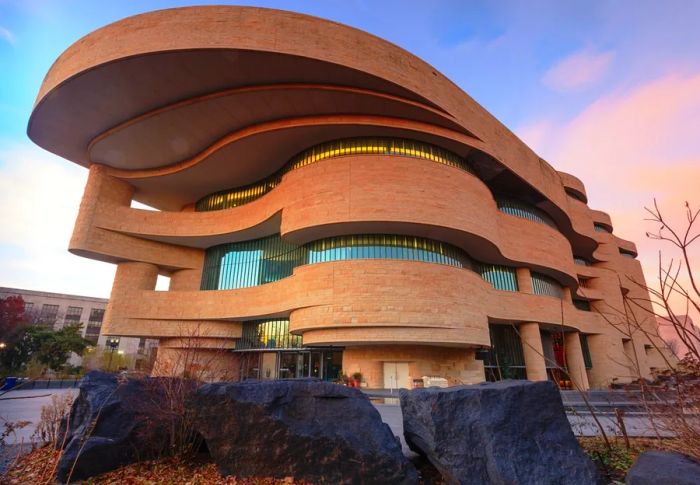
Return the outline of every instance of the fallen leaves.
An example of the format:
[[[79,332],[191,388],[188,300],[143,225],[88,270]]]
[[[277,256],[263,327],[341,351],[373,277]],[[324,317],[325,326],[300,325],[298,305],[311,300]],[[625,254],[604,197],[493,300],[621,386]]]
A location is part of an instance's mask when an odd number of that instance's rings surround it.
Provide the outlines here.
[[[306,482],[295,481],[290,477],[284,479],[264,478],[248,478],[222,477],[218,472],[215,465],[209,461],[185,461],[170,458],[158,460],[141,462],[126,466],[79,483],[87,485],[159,485],[163,484],[208,485],[220,484],[235,485],[302,485]],[[48,485],[54,482],[53,474],[59,455],[59,451],[46,447],[32,451],[25,455],[14,464],[0,480],[2,485]]]

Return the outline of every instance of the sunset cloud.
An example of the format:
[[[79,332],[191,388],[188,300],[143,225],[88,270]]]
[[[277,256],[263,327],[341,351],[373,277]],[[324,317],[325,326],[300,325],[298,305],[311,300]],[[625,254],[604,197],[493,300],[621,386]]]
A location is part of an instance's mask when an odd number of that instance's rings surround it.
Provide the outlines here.
[[[628,90],[613,92],[594,101],[571,120],[559,124],[536,121],[516,130],[526,143],[560,170],[575,174],[586,183],[591,207],[601,209],[611,214],[616,235],[635,241],[640,251],[640,258],[648,281],[653,281],[656,276],[659,249],[669,258],[672,249],[647,238],[644,233],[655,228],[645,220],[644,206],[651,206],[655,197],[673,224],[684,225],[684,201],[688,201],[696,208],[700,206],[700,138],[697,134],[697,128],[700,124],[700,73],[690,75],[669,75],[648,82]],[[695,244],[694,257],[700,259],[700,244]]]
[[[559,61],[543,74],[542,82],[548,87],[557,91],[573,91],[583,89],[593,85],[602,79],[607,72],[614,58],[613,52],[596,52],[588,50],[584,50],[575,53]]]

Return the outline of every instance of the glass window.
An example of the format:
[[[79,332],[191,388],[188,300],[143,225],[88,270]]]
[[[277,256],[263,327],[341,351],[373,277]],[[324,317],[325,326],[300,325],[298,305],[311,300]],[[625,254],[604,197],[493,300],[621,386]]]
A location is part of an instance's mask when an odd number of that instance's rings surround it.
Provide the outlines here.
[[[531,277],[534,294],[551,296],[559,298],[563,298],[563,289],[559,283],[551,277],[535,272],[531,272]]]
[[[573,190],[569,188],[565,188],[565,191],[568,196],[584,203],[588,203],[587,202],[584,196],[577,191]]]
[[[495,289],[506,291],[518,291],[516,272],[515,268],[505,266],[485,264],[480,263],[476,264],[477,272],[487,281],[492,284]]]
[[[611,233],[612,231],[605,225],[598,223],[594,223],[594,230],[597,232],[602,232]]]
[[[436,241],[408,236],[366,235],[340,236],[311,242],[301,246],[297,246],[282,240],[278,234],[270,237],[251,241],[221,245],[208,249],[206,253],[201,288],[203,290],[244,288],[277,281],[291,275],[295,267],[305,264],[357,259],[395,259],[425,261],[466,268],[471,268],[469,257],[462,251],[450,245]]]
[[[80,318],[82,314],[83,308],[75,306],[69,306],[66,312],[65,319],[64,318],[65,323],[75,323],[80,322]]]
[[[60,305],[47,304],[43,304],[39,318],[39,323],[43,325],[49,326],[53,326],[56,322],[59,306]]]
[[[636,257],[635,253],[632,252],[621,248],[619,248],[619,252],[621,256],[628,258],[635,259]]]
[[[249,287],[276,281],[292,275],[294,268],[304,264],[360,259],[393,259],[419,261],[446,265],[473,270],[497,289],[507,291],[518,291],[518,287],[515,268],[506,266],[480,263],[472,260],[464,251],[448,244],[433,240],[409,236],[387,235],[360,235],[340,236],[315,241],[299,246],[283,241],[278,234],[264,239],[219,245],[206,250],[201,286],[201,290],[217,290]]]
[[[104,309],[92,308],[90,313],[89,320],[90,323],[102,323],[105,311]]]
[[[85,333],[85,339],[89,340],[91,343],[96,344],[98,340],[100,333],[101,328],[101,324],[99,324],[88,322]]]
[[[586,259],[581,257],[574,256],[574,260],[575,264],[585,266],[590,266],[591,263]]]
[[[289,319],[277,319],[275,320],[266,320],[248,321],[243,323],[242,336],[236,343],[236,350],[255,349],[298,348],[302,346],[302,337],[290,334],[289,329]]]
[[[589,348],[587,334],[579,333],[583,356],[585,367],[587,369],[591,369],[593,366]]]
[[[573,302],[574,306],[578,309],[584,311],[591,311],[591,309],[590,302],[586,300],[574,299]]]
[[[488,381],[495,381],[505,379],[526,379],[525,364],[521,341],[520,337],[512,325],[498,325],[490,324],[489,328],[491,347],[484,361],[485,374]]]
[[[195,211],[204,211],[219,210],[239,206],[255,200],[270,191],[281,182],[283,176],[288,172],[322,160],[349,155],[376,154],[420,158],[461,169],[468,172],[474,173],[466,160],[453,153],[439,147],[412,140],[384,138],[379,139],[357,138],[348,140],[338,140],[315,146],[295,156],[281,169],[267,178],[249,185],[230,189],[209,195],[199,200],[195,206]]]
[[[505,213],[537,222],[545,224],[555,229],[558,229],[556,225],[549,215],[542,210],[520,200],[499,197],[496,201],[499,210]]]

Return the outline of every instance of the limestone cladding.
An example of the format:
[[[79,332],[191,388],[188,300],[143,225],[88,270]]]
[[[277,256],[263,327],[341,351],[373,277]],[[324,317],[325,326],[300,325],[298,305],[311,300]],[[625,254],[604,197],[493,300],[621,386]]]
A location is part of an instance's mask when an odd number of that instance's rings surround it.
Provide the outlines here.
[[[563,330],[570,378],[581,389],[625,382],[663,368],[665,356],[643,333],[655,334],[656,323],[644,305],[625,312],[624,297],[647,298],[634,244],[615,237],[609,214],[589,208],[584,184],[574,176],[556,171],[485,110],[430,65],[386,41],[339,24],[289,12],[256,8],[223,6],[170,9],[134,16],[104,27],[76,42],[55,61],[42,85],[30,121],[28,135],[42,147],[89,168],[89,175],[69,249],[74,253],[118,265],[103,329],[108,334],[162,339],[156,373],[189,372],[215,361],[237,379],[240,357],[228,351],[242,335],[243,321],[268,318],[288,318],[290,331],[303,337],[304,346],[342,346],[344,372],[362,372],[370,385],[383,385],[383,362],[408,362],[410,377],[442,376],[452,384],[482,381],[485,369],[475,350],[491,346],[489,325],[512,325],[521,340],[528,378],[549,379],[541,341],[542,330]],[[428,238],[455,246],[480,262],[515,267],[519,291],[498,291],[473,270],[419,261],[367,259],[318,263],[295,267],[292,276],[250,288],[200,291],[205,253],[212,246],[276,235],[297,245],[343,234],[395,234]],[[212,193],[260,181],[280,169],[296,154],[320,143],[357,137],[389,137],[415,140],[452,152],[469,164],[471,172],[427,159],[376,153],[338,156],[290,170],[263,196],[236,207],[199,213],[193,209],[197,200]],[[547,224],[502,212],[495,199],[503,195],[528,202],[552,222]],[[546,275],[562,287],[563,298],[534,294],[533,272]],[[169,291],[154,291],[158,274],[170,277]],[[198,356],[192,369],[179,364],[194,347]],[[587,369],[579,334],[585,334],[592,367]],[[625,331],[629,317],[642,324],[644,331]],[[131,208],[133,200],[149,203],[158,211]],[[587,259],[588,265],[575,264],[574,257]]]

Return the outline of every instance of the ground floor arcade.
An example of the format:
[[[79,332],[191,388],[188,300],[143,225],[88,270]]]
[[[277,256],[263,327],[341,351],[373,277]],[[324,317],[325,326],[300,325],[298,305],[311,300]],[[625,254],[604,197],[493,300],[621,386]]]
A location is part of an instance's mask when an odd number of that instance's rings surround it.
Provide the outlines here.
[[[337,381],[343,376],[361,375],[362,385],[369,388],[410,388],[422,385],[458,385],[505,379],[552,380],[565,389],[590,387],[593,361],[589,347],[589,336],[571,329],[564,330],[535,323],[503,324],[490,324],[491,348],[443,347],[439,346],[378,344],[372,345],[348,345],[341,347],[304,347],[301,337],[288,333],[288,323],[284,320],[247,325],[233,353],[232,361],[239,379],[318,378],[330,381]]]

